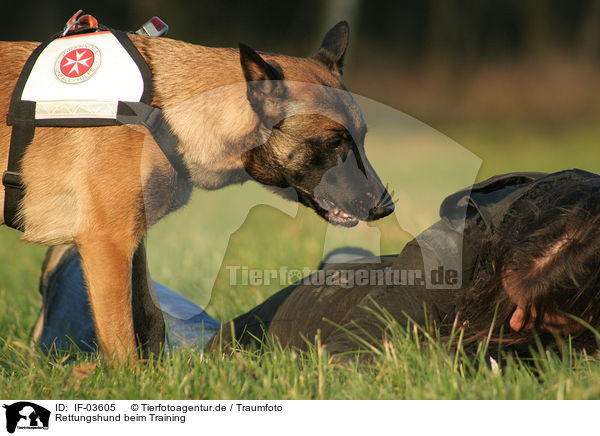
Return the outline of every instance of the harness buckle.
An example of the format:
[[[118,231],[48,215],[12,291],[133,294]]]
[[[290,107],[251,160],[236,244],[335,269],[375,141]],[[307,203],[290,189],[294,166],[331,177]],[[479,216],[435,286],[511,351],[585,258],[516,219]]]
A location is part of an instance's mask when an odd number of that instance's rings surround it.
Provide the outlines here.
[[[158,37],[162,36],[167,33],[168,29],[168,25],[158,17],[156,16],[147,21],[138,31],[134,32],[141,35],[145,35],[154,37]]]
[[[2,179],[2,183],[5,187],[12,188],[23,189],[23,186],[20,173],[11,171],[4,171]]]

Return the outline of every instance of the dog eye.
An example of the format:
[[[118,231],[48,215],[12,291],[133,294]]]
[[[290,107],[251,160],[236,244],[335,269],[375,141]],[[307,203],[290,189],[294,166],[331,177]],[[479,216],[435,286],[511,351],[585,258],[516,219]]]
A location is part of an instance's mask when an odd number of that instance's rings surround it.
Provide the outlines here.
[[[342,143],[342,138],[336,138],[325,142],[325,146],[330,149],[334,149],[339,147]]]

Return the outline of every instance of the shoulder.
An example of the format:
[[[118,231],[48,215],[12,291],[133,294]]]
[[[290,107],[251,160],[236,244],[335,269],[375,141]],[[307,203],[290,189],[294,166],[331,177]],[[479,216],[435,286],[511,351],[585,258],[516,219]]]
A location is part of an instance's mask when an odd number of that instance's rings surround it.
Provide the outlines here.
[[[481,219],[488,230],[492,230],[502,219],[504,215],[516,201],[528,193],[544,187],[550,189],[557,184],[585,182],[600,183],[600,175],[578,169],[570,169],[553,173],[531,172],[518,172],[499,175],[495,176],[466,188],[446,197],[440,207],[440,217],[454,227],[463,227],[465,219]]]

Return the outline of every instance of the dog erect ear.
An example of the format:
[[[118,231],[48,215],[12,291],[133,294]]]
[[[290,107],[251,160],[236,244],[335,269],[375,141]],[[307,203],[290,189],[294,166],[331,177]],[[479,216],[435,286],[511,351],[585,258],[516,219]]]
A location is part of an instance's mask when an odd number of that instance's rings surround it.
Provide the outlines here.
[[[283,78],[282,74],[269,64],[254,50],[248,46],[240,42],[238,43],[240,52],[240,59],[244,75],[247,81],[270,80],[282,80]]]
[[[342,71],[344,57],[349,41],[349,24],[345,21],[341,21],[330,29],[325,36],[317,53],[314,58],[322,62],[332,70],[336,70],[341,73]]]
[[[275,67],[266,62],[256,51],[242,43],[239,43],[241,67],[247,83],[247,97],[252,107],[264,122],[273,125],[277,123],[281,120],[283,113],[283,99],[285,95],[285,89],[282,81],[284,77],[282,73]]]

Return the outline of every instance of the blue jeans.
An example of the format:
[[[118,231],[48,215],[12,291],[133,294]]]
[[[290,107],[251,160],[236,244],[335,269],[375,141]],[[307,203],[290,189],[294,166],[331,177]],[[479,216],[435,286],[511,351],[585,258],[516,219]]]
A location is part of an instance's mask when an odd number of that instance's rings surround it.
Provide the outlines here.
[[[94,326],[78,251],[73,248],[64,253],[58,264],[40,284],[43,297],[43,323],[38,344],[44,352],[48,352],[68,349],[73,347],[85,352],[97,352],[97,343]],[[166,331],[166,350],[181,347],[191,347],[201,350],[209,339],[221,328],[220,323],[211,317],[201,308],[191,301],[157,282],[153,282],[165,321]]]

